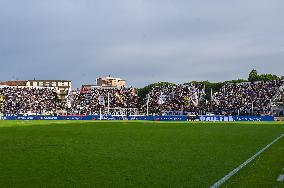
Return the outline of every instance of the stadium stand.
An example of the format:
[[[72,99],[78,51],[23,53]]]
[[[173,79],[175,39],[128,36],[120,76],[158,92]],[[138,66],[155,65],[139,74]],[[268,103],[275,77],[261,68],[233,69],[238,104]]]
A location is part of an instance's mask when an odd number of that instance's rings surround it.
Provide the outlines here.
[[[0,101],[1,105],[0,112],[7,116],[20,115],[56,115],[60,111],[65,109],[64,105],[57,97],[57,95],[54,89],[44,88],[19,87],[18,87],[4,87],[0,89]]]
[[[197,113],[200,100],[203,99],[204,93],[204,87],[201,85],[196,85],[191,83],[186,85],[174,85],[158,86],[153,88],[148,95],[144,101],[145,106],[142,103],[143,112],[147,111],[147,106],[149,114],[154,115],[181,115],[191,113]]]
[[[279,88],[283,83],[283,81],[277,80],[278,81],[258,82],[254,82],[252,83],[248,82],[236,84],[226,84],[223,88],[222,86],[221,91],[216,93],[212,96],[212,100],[207,103],[206,107],[206,111],[211,112],[217,115],[267,115],[271,114],[271,101],[279,89]]]
[[[123,87],[119,88],[115,87],[84,87],[80,90],[76,90],[69,93],[67,102],[60,100],[54,88],[40,87],[20,87],[16,86],[4,87],[0,87],[0,114],[6,115],[54,115],[58,114],[79,115],[93,115],[104,114],[121,115],[125,116],[130,115],[202,115],[208,114],[221,115],[271,115],[271,113],[283,115],[284,105],[284,81],[276,80],[277,81],[259,82],[247,82],[235,84],[226,84],[220,90],[212,95],[210,100],[205,100],[205,87],[201,84],[171,85],[157,86],[151,89],[144,99],[138,101],[138,92],[136,89]]]
[[[273,115],[280,117],[284,117],[284,82],[280,87],[276,94],[272,99],[271,112],[272,110]]]
[[[85,115],[98,114],[102,113],[127,115],[127,113],[133,114],[135,110],[137,113],[138,103],[137,91],[133,88],[93,88],[87,89],[89,88],[84,88],[80,91],[78,90],[72,93],[74,94],[70,97],[71,99],[71,108],[68,109],[69,114]]]

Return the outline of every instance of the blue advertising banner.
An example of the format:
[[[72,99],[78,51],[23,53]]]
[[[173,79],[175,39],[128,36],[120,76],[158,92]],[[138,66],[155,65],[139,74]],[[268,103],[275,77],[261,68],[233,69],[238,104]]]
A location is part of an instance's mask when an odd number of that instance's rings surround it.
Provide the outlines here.
[[[4,116],[3,119],[6,120],[142,120],[161,121],[186,121],[188,117],[184,116],[127,116],[120,116],[102,115],[103,116],[97,115],[91,115],[89,116]]]
[[[237,121],[274,121],[274,116],[237,116],[233,117],[234,120]]]
[[[200,116],[199,120],[202,121],[274,121],[274,117],[272,116]]]
[[[4,116],[3,119],[6,120],[138,120],[159,121],[188,121],[187,116],[127,116],[122,116],[102,115],[103,116],[97,115],[90,115],[88,116]],[[198,121],[231,121],[274,121],[274,117],[272,116],[199,116],[197,120]]]

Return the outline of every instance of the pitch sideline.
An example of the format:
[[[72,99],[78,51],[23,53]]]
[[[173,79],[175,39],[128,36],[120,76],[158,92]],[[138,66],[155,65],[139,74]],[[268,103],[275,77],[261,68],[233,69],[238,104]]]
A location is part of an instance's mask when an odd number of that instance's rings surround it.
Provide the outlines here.
[[[280,139],[284,136],[284,134],[281,134],[280,136],[276,138],[270,143],[259,151],[254,155],[247,160],[236,168],[229,173],[225,176],[209,187],[212,188],[217,188],[224,184],[224,183],[234,175],[240,170],[247,165],[262,153],[270,147]]]

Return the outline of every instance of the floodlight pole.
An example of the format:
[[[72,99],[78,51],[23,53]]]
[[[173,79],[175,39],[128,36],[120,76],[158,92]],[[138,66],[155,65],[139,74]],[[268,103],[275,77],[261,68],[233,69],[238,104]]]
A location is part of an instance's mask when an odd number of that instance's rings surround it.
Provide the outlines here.
[[[210,98],[212,102],[213,100],[213,91],[211,87],[210,94]]]
[[[100,120],[102,120],[102,115],[101,106],[100,109]]]
[[[110,112],[110,93],[108,91],[108,104],[107,111],[109,115]]]
[[[146,113],[148,117],[149,115],[149,105],[150,95],[148,93],[147,98],[147,103],[146,101],[147,108],[147,112]]]
[[[254,113],[254,105],[252,100],[252,109],[251,112],[253,116]]]

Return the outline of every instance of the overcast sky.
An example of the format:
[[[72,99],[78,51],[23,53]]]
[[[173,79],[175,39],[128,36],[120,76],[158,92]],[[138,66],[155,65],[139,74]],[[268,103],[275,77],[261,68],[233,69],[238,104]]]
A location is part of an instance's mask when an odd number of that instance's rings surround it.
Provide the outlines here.
[[[141,87],[153,82],[164,81],[182,83],[194,80],[206,80],[217,81],[241,78],[246,78],[250,70],[254,68],[261,73],[271,73],[284,76],[284,0],[278,0],[121,0],[0,0],[0,80],[51,79],[71,79],[75,88],[83,84],[93,84],[97,77],[107,75],[117,76],[126,79],[130,85]]]

